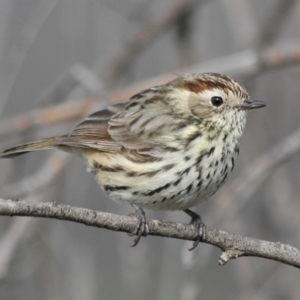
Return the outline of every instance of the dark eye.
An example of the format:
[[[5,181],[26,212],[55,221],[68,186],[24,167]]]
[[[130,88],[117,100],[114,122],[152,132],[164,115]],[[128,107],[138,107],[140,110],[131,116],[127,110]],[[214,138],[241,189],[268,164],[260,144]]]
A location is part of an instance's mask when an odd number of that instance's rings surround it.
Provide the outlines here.
[[[219,96],[214,96],[211,98],[211,102],[213,106],[218,107],[222,105],[224,101],[223,102],[223,98]]]

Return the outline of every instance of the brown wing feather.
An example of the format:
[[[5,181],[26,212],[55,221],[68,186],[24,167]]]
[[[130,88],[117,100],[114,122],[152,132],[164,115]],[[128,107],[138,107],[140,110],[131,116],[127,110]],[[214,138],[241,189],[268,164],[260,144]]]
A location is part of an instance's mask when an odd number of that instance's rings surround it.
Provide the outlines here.
[[[29,142],[18,146],[7,149],[1,153],[0,154],[0,158],[10,158],[27,153],[28,152],[40,150],[44,150],[51,149],[53,148],[58,138],[56,137],[51,137],[53,138],[48,138],[41,140]]]
[[[139,94],[134,95],[128,102],[111,106],[105,110],[99,111],[87,117],[85,121],[78,125],[70,135],[59,140],[56,144],[58,146],[66,146],[95,149],[107,152],[116,152],[122,150],[126,150],[136,151],[141,154],[148,155],[157,155],[153,150],[156,145],[161,144],[157,138],[157,132],[168,134],[174,122],[174,118],[170,114],[170,110],[165,102],[164,94],[160,87],[155,87],[148,90],[143,91]]]
[[[175,124],[166,96],[165,86],[158,86],[142,92],[142,96],[138,94],[132,97],[123,111],[111,117],[108,123],[108,131],[113,140],[122,145],[124,148],[150,154],[151,153],[151,149],[157,146],[161,147],[165,143],[164,136],[170,138],[170,131],[172,131],[177,124]]]
[[[55,145],[57,146],[61,146],[98,149],[97,150],[108,152],[112,152],[121,150],[122,146],[118,144],[113,140],[108,132],[108,122],[111,117],[124,109],[125,105],[124,103],[120,103],[109,107],[107,109],[95,112],[89,116],[81,123],[75,128],[71,134],[58,140]]]

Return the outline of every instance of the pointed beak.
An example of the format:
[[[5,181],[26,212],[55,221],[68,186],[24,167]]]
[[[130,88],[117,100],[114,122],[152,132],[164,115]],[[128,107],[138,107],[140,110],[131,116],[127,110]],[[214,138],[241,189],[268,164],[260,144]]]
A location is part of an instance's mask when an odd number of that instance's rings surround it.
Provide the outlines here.
[[[239,105],[236,105],[235,108],[238,108],[242,110],[250,110],[265,107],[266,105],[267,104],[261,101],[248,99],[243,103]]]

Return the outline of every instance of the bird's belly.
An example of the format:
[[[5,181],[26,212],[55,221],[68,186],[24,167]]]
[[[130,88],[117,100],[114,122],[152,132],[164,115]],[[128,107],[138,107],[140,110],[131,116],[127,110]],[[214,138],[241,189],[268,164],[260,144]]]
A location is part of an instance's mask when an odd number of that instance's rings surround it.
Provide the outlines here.
[[[144,164],[135,164],[131,161],[124,160],[124,156],[115,156],[109,159],[104,159],[102,155],[98,157],[93,156],[93,159],[88,159],[89,167],[91,171],[100,185],[112,200],[122,203],[133,203],[143,208],[147,208],[155,210],[182,210],[196,205],[202,202],[214,194],[225,181],[234,164],[235,155],[227,155],[223,159],[218,148],[213,153],[202,155],[202,157],[192,158],[187,161],[182,154],[176,155],[171,155],[166,159]]]

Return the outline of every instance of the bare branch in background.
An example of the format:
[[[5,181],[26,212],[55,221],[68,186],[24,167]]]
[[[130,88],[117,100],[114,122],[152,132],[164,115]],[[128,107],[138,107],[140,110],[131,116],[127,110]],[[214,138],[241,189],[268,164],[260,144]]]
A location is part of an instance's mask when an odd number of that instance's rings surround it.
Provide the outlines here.
[[[180,16],[176,24],[176,37],[177,47],[179,55],[180,68],[185,68],[192,64],[194,60],[195,56],[195,55],[192,44],[192,19],[195,12],[195,10],[188,10]]]
[[[225,16],[230,32],[229,36],[232,41],[234,47],[238,49],[244,49],[252,46],[253,42],[258,34],[258,29],[259,23],[254,21],[257,16],[252,5],[251,1],[245,0],[235,1],[237,0],[229,0],[225,1],[219,1],[218,5],[221,5],[222,12]],[[237,26],[237,20],[236,16],[238,16],[239,22],[239,26]]]
[[[300,44],[288,44],[283,47],[278,48],[276,47],[269,48],[268,50],[262,52],[261,56],[260,57],[260,63],[259,72],[256,73],[259,73],[268,72],[275,69],[286,68],[286,67],[295,66],[299,64],[300,62]]]
[[[26,235],[29,231],[32,224],[35,220],[31,218],[25,218],[21,219],[18,219],[13,222],[3,235],[1,239],[0,246],[0,282],[6,278],[9,268],[21,241],[24,240]]]
[[[287,20],[290,15],[293,11],[294,6],[298,3],[298,0],[278,0],[270,16],[264,25],[264,27],[260,30],[261,34],[257,42],[258,48],[263,48],[267,46],[272,44],[278,37],[282,29],[284,24]]]
[[[50,218],[76,222],[90,226],[122,232],[131,233],[135,232],[138,221],[136,217],[127,216],[123,216],[92,210],[64,205],[58,205],[55,203],[32,203],[24,201],[16,201],[0,199],[0,215],[36,217]],[[300,269],[300,252],[297,248],[284,244],[265,241],[241,236],[229,233],[213,228],[207,227],[207,237],[205,242],[220,248],[223,252],[220,257],[219,264],[223,265],[231,259],[246,256],[255,256],[275,260],[295,267]],[[195,229],[193,225],[148,219],[149,231],[149,235],[187,240],[193,241],[195,237]]]
[[[55,105],[46,108],[36,109],[12,118],[5,119],[0,122],[0,136],[3,136],[11,134],[15,132],[22,133],[27,131],[33,128],[41,126],[45,126],[62,122],[77,120],[87,115],[95,106],[95,100],[90,98],[86,98],[81,101],[72,102]]]
[[[66,165],[69,160],[70,156],[69,154],[60,151],[54,153],[45,163],[41,169],[35,174],[30,177],[24,179],[19,182],[4,186],[3,188],[0,188],[0,194],[4,196],[4,197],[17,198],[23,197],[27,194],[42,190],[50,184],[51,184],[54,179],[62,172],[62,170]]]
[[[113,99],[117,102],[123,101],[139,91],[156,85],[163,84],[172,79],[173,79],[176,73],[182,74],[183,72],[218,72],[227,74],[236,77],[247,77],[250,75],[257,75],[263,72],[268,72],[274,69],[284,68],[292,65],[294,66],[300,63],[300,44],[291,44],[283,47],[271,47],[259,52],[249,49],[230,54],[223,57],[213,59],[190,67],[184,70],[175,70],[162,75],[150,78],[141,82],[138,82],[120,90],[113,92]]]
[[[255,278],[253,278],[254,284],[252,284],[249,288],[245,289],[241,289],[239,294],[237,295],[236,299],[244,300],[253,299],[263,299],[267,289],[273,292],[274,293],[267,293],[269,295],[278,295],[279,290],[278,292],[276,289],[280,289],[283,287],[280,285],[278,285],[278,280],[285,281],[282,277],[282,265],[277,265],[272,268],[263,274],[260,274],[260,276],[255,276]],[[287,296],[286,292],[284,295]],[[287,299],[289,298],[288,296]]]
[[[7,229],[3,234],[0,241],[0,282],[6,279],[8,273],[16,252],[21,243],[29,239],[35,234],[38,227],[36,225],[40,220],[35,219],[31,218],[14,219],[9,225]],[[46,188],[42,193],[36,192],[30,195],[30,202],[33,203],[44,201],[49,201],[49,194]]]
[[[280,141],[277,145],[273,146],[252,163],[239,177],[234,180],[228,188],[224,188],[221,195],[219,197],[219,202],[222,207],[220,211],[227,211],[227,214],[233,215],[237,215],[240,209],[252,198],[254,194],[264,183],[269,176],[271,176],[276,168],[288,160],[293,156],[300,152],[300,127],[297,130],[282,141]],[[234,203],[228,210],[228,206],[234,202]]]
[[[103,85],[95,74],[85,66],[81,64],[77,64],[71,68],[71,75],[86,89],[89,93],[95,96],[100,96],[104,93]]]
[[[164,11],[146,20],[143,24],[139,25],[138,29],[124,45],[120,48],[119,52],[112,56],[107,65],[108,66],[101,71],[101,78],[105,79],[106,82],[114,82],[122,76],[128,67],[141,51],[156,38],[178,22],[183,16],[188,14],[191,11],[195,10],[196,6],[200,4],[204,0],[181,0],[169,7],[168,11]]]
[[[1,92],[0,105],[0,116],[4,106],[14,86],[17,77],[20,71],[28,52],[41,29],[43,25],[47,20],[57,5],[59,1],[55,0],[56,1],[41,1],[36,4],[35,9],[32,13],[32,17],[27,19],[30,21],[23,27],[18,40],[12,48],[8,57],[5,61],[5,65],[2,65],[2,68],[6,71],[0,73],[0,88]]]
[[[246,77],[251,74],[258,74],[264,72],[268,72],[274,69],[283,68],[300,63],[300,45],[295,44],[288,47],[273,47],[258,54],[254,51],[250,50],[246,50],[222,57],[211,61],[207,61],[195,66],[188,68],[185,72],[194,72],[217,71],[238,77]],[[69,102],[65,104],[61,104],[28,112],[14,118],[7,119],[0,122],[0,136],[8,135],[14,132],[22,133],[34,127],[48,125],[56,123],[79,119],[96,109],[95,99],[89,98],[83,98],[81,101]],[[154,77],[141,82],[136,83],[125,88],[112,93],[112,102],[117,103],[126,100],[139,91],[155,85],[163,84],[175,77],[171,72],[160,76]]]

